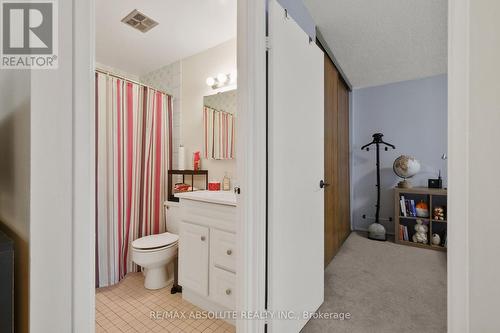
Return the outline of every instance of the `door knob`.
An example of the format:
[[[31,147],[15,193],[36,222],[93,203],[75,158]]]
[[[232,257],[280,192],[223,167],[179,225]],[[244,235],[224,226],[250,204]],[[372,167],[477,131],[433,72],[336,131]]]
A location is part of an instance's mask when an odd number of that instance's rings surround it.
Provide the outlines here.
[[[205,236],[201,236],[201,241],[205,241],[206,237]]]
[[[232,250],[230,249],[229,249],[226,251],[227,255],[231,255],[232,254]]]
[[[320,180],[319,185],[320,188],[323,188],[329,185],[331,185],[327,183],[322,180]]]
[[[227,294],[225,295],[230,295],[231,293],[231,289],[226,289],[225,293]]]

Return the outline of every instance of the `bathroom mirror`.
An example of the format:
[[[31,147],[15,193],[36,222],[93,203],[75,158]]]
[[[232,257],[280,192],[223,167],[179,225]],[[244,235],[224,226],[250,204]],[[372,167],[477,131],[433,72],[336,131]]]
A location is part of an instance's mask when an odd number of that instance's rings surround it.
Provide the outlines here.
[[[235,124],[237,97],[237,89],[204,96],[203,103],[203,124],[204,132],[203,153],[205,158],[216,160],[227,160],[234,159],[235,155]]]

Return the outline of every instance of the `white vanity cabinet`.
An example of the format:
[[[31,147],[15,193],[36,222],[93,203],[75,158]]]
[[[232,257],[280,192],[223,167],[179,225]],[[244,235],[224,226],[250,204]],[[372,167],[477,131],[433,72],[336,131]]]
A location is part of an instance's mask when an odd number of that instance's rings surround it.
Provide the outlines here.
[[[218,200],[211,202],[207,199],[198,200],[203,193],[196,193],[196,197],[190,199],[189,194],[179,195],[181,216],[179,246],[179,283],[183,288],[183,298],[205,310],[212,311],[235,310],[236,282],[236,261],[237,257],[236,248],[236,208],[235,203]]]

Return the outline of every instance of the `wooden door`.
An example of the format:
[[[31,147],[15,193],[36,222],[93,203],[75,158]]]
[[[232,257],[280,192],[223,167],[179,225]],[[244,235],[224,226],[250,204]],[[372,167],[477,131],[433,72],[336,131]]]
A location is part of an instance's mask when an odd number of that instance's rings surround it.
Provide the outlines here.
[[[324,58],[324,67],[325,93],[324,97],[325,109],[324,121],[325,142],[324,146],[325,166],[325,181],[328,185],[325,189],[324,201],[325,219],[324,227],[325,235],[324,263],[326,267],[333,258],[350,232],[350,193],[349,170],[349,91],[330,58],[325,53]]]
[[[338,164],[337,168],[338,172],[338,210],[339,214],[338,227],[338,236],[339,248],[349,235],[351,230],[350,217],[350,156],[349,113],[349,90],[344,81],[340,78],[338,88],[338,154]]]
[[[336,192],[339,186],[338,181],[338,96],[339,74],[329,57],[325,53],[324,58],[324,70],[325,92],[324,96],[325,104],[324,126],[325,138],[324,150],[325,162],[325,182],[330,185],[325,187],[324,195],[325,225],[325,247],[324,251],[325,268],[332,259],[340,246],[338,239],[337,223],[339,210]]]
[[[269,25],[270,45],[268,61],[269,98],[268,129],[268,286],[268,310],[272,313],[277,314],[286,311],[294,317],[269,318],[268,332],[275,333],[285,332],[290,333],[299,332],[308,320],[304,312],[315,312],[324,300],[324,262],[323,255],[324,243],[324,194],[319,185],[324,176],[324,134],[322,130],[324,119],[324,75],[323,54],[315,43],[311,43],[308,36],[275,0],[269,2]]]

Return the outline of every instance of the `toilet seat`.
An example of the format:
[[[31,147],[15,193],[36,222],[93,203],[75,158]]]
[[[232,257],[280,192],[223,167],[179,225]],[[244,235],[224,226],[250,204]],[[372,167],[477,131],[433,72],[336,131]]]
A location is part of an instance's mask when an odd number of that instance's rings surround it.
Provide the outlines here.
[[[135,250],[147,252],[145,251],[155,251],[162,250],[169,247],[176,246],[179,238],[179,236],[168,232],[165,233],[147,236],[137,239],[132,242],[132,246]]]

